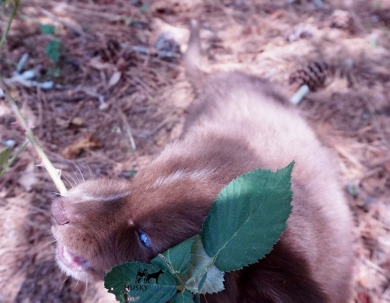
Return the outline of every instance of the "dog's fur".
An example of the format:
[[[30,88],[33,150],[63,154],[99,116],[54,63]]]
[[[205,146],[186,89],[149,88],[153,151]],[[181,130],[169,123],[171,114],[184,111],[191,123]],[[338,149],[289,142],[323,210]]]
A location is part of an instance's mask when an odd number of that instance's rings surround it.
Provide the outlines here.
[[[185,57],[187,75],[196,92],[197,96],[190,108],[183,138],[167,146],[151,164],[139,172],[132,183],[117,179],[100,179],[87,181],[70,190],[67,194],[53,201],[52,207],[53,225],[52,231],[58,242],[58,263],[66,273],[80,280],[100,279],[115,265],[128,261],[148,261],[157,254],[200,232],[201,226],[212,202],[222,188],[239,175],[257,168],[276,170],[285,166],[294,160],[295,164],[292,176],[293,206],[287,229],[269,254],[257,263],[225,276],[225,291],[202,298],[203,302],[312,302],[345,303],[349,301],[352,264],[351,235],[352,223],[350,214],[335,174],[333,159],[294,107],[288,105],[284,96],[272,86],[260,79],[237,72],[225,72],[206,74],[199,69],[199,43],[197,24],[193,23],[189,49]],[[140,231],[150,238],[151,248],[144,247],[139,238]]]

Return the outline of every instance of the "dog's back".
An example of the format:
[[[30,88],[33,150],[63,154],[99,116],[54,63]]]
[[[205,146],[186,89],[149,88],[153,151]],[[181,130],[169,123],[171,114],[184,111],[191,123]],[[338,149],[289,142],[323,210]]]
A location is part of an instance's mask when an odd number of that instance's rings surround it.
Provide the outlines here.
[[[294,160],[295,164],[292,177],[293,203],[293,212],[288,221],[288,228],[272,252],[257,264],[244,270],[240,282],[240,299],[249,302],[332,302],[347,302],[350,295],[350,286],[353,254],[351,248],[352,220],[335,172],[336,165],[328,151],[324,148],[308,125],[300,116],[296,109],[289,105],[284,96],[270,84],[260,79],[237,72],[226,72],[206,74],[199,68],[199,41],[197,24],[193,22],[189,48],[185,57],[188,78],[195,87],[197,97],[190,107],[182,145],[187,149],[197,150],[199,158],[203,156],[202,150],[205,145],[212,146],[217,150],[225,150],[221,153],[227,162],[225,166],[220,159],[210,159],[204,165],[210,170],[214,170],[216,175],[225,176],[229,181],[239,174],[258,167],[274,170],[284,167]],[[263,301],[259,299],[261,292],[264,296]],[[191,57],[192,53],[196,56],[194,61]],[[242,153],[242,158],[236,155]]]

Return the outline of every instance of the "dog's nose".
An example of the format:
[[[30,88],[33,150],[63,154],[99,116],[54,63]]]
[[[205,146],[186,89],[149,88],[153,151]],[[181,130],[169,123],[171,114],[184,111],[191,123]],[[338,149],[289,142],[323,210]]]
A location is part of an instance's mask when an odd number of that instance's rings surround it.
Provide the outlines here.
[[[64,225],[69,223],[70,222],[68,218],[64,207],[63,199],[64,198],[60,197],[53,200],[51,206],[51,210],[52,220],[54,224],[59,225]]]

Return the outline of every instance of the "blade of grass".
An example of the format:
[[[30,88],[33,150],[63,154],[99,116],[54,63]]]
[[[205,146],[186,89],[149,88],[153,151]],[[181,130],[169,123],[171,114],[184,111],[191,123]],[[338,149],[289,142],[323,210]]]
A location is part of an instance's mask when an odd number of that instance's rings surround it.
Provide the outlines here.
[[[22,145],[19,148],[15,154],[5,165],[3,169],[0,173],[0,178],[12,164],[21,152],[27,145],[29,143],[29,139],[26,139]]]
[[[6,30],[4,32],[0,41],[0,50],[6,40],[6,38],[10,29],[11,24],[13,19],[16,15],[18,7],[19,7],[20,1],[21,0],[15,0],[14,3],[14,8],[12,12],[9,20],[7,24]]]

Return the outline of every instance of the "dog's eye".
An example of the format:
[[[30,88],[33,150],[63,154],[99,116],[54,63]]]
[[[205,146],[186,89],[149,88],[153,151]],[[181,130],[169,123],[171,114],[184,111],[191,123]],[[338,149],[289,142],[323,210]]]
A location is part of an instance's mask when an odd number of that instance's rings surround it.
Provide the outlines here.
[[[151,242],[149,238],[145,233],[141,232],[139,234],[139,238],[141,242],[145,247],[150,248],[151,248]]]

